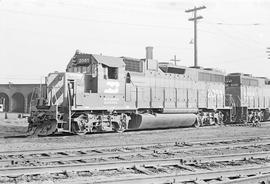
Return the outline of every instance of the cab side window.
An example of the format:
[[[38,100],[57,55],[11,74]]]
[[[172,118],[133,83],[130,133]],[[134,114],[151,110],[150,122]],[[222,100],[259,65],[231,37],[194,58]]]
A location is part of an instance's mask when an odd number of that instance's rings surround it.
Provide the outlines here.
[[[118,79],[118,68],[114,67],[108,67],[108,79]]]
[[[118,79],[118,68],[116,67],[111,67],[104,65],[102,65],[103,71],[104,79]]]

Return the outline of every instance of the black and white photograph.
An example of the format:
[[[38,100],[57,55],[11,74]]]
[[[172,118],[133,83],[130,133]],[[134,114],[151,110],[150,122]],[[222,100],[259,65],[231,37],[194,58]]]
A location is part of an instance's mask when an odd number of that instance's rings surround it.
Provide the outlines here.
[[[0,0],[0,173],[0,184],[245,184],[270,184],[270,0],[25,0]]]

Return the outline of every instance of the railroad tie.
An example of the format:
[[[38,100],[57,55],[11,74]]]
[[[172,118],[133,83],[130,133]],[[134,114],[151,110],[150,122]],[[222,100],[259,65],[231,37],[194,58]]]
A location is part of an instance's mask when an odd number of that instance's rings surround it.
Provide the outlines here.
[[[137,170],[147,175],[153,175],[154,173],[145,168],[146,167],[136,165],[135,168]]]
[[[197,183],[195,184],[209,184],[203,180],[200,179],[193,182]]]
[[[175,166],[180,168],[183,169],[190,171],[195,172],[195,170],[193,168],[186,165],[180,164],[176,164]]]
[[[228,177],[224,177],[222,176],[218,178],[220,179],[219,180],[223,182],[231,181]]]

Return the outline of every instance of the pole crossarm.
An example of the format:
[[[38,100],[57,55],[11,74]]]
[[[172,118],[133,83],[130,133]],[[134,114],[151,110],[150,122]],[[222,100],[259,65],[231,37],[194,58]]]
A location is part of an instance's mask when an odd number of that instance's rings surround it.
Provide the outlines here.
[[[190,21],[198,20],[199,19],[203,19],[203,17],[202,16],[198,16],[193,18],[187,19]]]
[[[174,62],[174,65],[177,65],[177,61],[181,61],[178,59],[177,58],[175,54],[173,59],[171,59],[169,60]]]
[[[186,14],[187,13],[199,10],[207,8],[204,6],[200,6],[202,7],[195,7],[192,9],[185,10]]]

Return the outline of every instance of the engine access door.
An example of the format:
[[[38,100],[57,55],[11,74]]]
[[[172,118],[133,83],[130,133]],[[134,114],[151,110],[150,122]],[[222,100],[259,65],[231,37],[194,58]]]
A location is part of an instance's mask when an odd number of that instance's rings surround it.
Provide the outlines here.
[[[75,97],[74,99],[75,95],[75,91],[74,88],[75,84],[74,80],[68,80],[67,82],[68,90],[67,88],[68,92],[68,102],[70,106],[73,106],[75,104],[74,101]]]
[[[126,75],[125,90],[125,100],[126,102],[130,102],[131,100],[131,86],[132,88],[131,83],[131,78],[130,73],[127,73]]]

